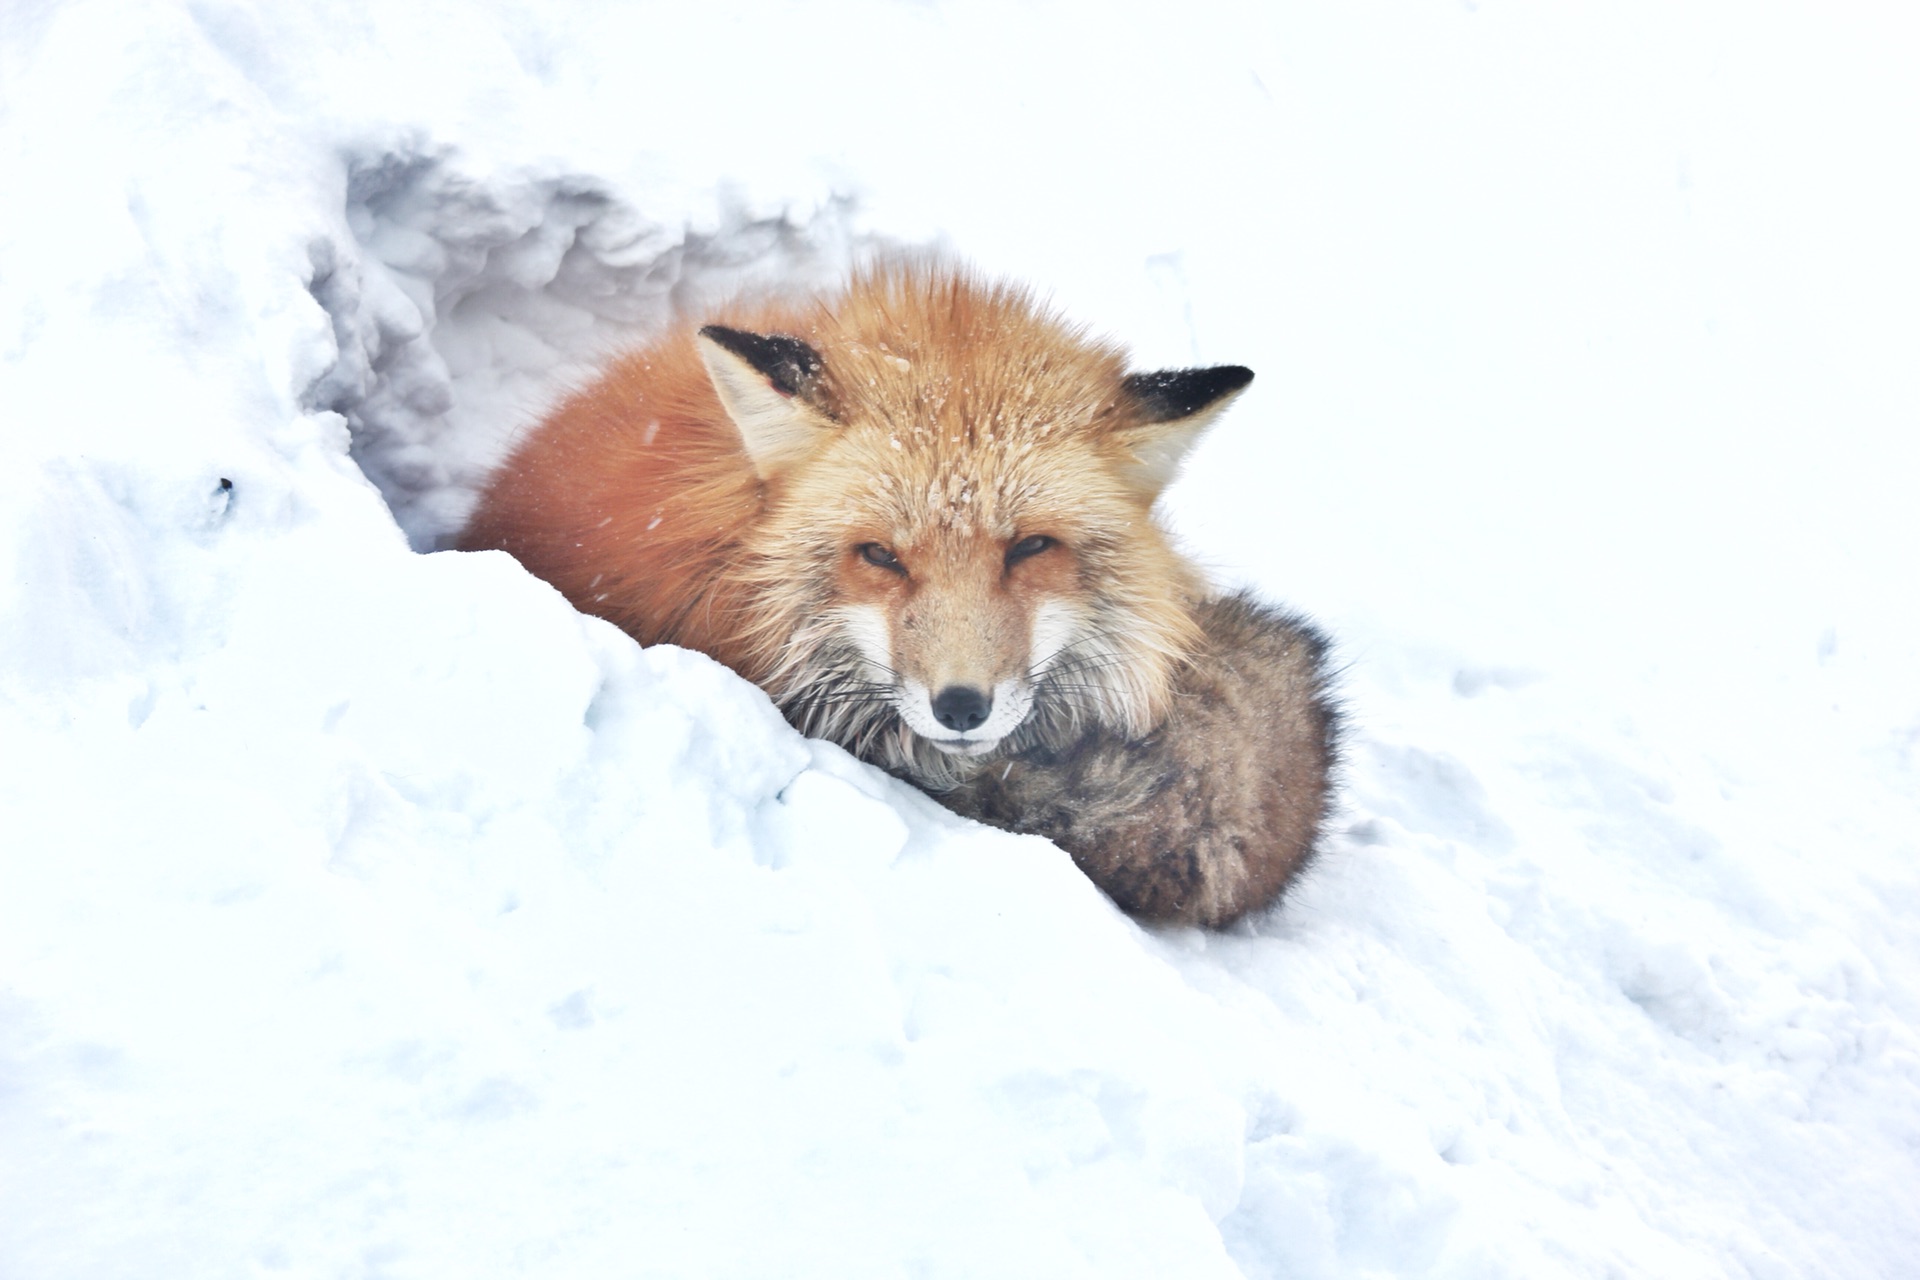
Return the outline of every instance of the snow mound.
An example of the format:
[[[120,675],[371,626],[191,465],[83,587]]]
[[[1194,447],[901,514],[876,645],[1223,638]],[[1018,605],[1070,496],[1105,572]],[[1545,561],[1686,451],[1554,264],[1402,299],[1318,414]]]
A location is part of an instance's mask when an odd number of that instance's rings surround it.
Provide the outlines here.
[[[1912,81],[1898,41],[1789,14],[1587,21],[1475,5],[1348,17],[1224,1],[1145,23],[1065,4],[1000,13],[839,0],[829,8],[161,3],[25,7],[0,38],[0,336],[0,814],[0,1274],[28,1276],[1756,1276],[1901,1274],[1920,1254],[1920,980],[1909,488],[1914,320]],[[1137,929],[1046,843],[982,829],[785,725],[758,691],[697,654],[636,646],[497,555],[436,552],[511,434],[615,345],[728,291],[833,276],[868,239],[942,236],[1141,344],[1143,365],[1243,360],[1262,374],[1170,498],[1175,525],[1240,578],[1313,609],[1345,643],[1354,726],[1346,809],[1326,857],[1284,908],[1221,935]]]

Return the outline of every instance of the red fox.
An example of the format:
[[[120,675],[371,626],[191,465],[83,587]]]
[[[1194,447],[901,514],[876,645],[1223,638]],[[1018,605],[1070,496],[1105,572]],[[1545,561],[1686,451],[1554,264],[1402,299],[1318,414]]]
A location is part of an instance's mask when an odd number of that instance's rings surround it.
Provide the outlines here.
[[[1129,374],[1122,351],[1059,319],[1022,290],[934,261],[891,261],[866,269],[832,297],[739,306],[613,360],[599,381],[567,399],[514,449],[483,495],[458,545],[506,550],[585,611],[610,619],[644,643],[670,642],[704,651],[764,687],[791,721],[995,824],[1054,835],[1122,906],[1149,918],[1218,926],[1273,898],[1310,854],[1326,800],[1332,726],[1318,638],[1294,620],[1223,608],[1154,522],[1151,508],[1196,438],[1254,377],[1239,366]],[[1116,795],[1192,793],[1208,803],[1162,804],[1158,828],[1131,836],[1127,875],[1101,874],[1112,850],[1089,849],[1073,823],[1038,811],[1078,807],[1058,789],[1078,775]],[[1278,754],[1253,772],[1286,793],[1279,827],[1259,786],[1207,797],[1212,754]],[[1213,706],[1212,727],[1234,741],[1167,730],[1182,704]]]

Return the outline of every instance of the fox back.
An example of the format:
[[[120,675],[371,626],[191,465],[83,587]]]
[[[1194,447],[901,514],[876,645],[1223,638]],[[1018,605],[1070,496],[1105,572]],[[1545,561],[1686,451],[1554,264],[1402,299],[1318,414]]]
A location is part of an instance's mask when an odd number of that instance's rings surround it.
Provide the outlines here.
[[[570,397],[518,445],[490,484],[459,543],[464,549],[503,548],[585,610],[612,620],[644,643],[669,642],[705,651],[766,688],[796,726],[935,789],[953,785],[991,759],[1066,742],[1096,726],[1130,738],[1149,732],[1167,716],[1176,670],[1202,642],[1195,610],[1205,591],[1196,571],[1174,551],[1152,517],[1152,506],[1201,430],[1253,377],[1237,366],[1129,374],[1122,350],[1060,319],[1023,291],[937,262],[903,261],[868,269],[830,297],[735,307],[613,360],[599,381]]]

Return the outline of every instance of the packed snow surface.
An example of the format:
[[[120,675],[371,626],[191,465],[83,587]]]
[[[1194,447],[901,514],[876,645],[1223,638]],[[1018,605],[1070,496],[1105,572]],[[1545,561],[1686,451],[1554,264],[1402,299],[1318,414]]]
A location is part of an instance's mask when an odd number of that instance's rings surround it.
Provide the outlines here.
[[[1891,1276],[1920,1274],[1920,380],[1920,49],[1911,15],[1886,8],[1441,3],[590,5],[76,0],[0,11],[0,1277],[983,1276]],[[1050,844],[982,829],[784,724],[757,690],[695,653],[638,647],[499,556],[438,551],[513,433],[610,350],[731,292],[825,280],[882,244],[933,246],[1035,284],[1150,367],[1244,362],[1259,379],[1198,451],[1164,516],[1217,579],[1311,611],[1339,640],[1351,721],[1345,799],[1320,866],[1282,906],[1223,935],[1143,930],[1116,912]]]

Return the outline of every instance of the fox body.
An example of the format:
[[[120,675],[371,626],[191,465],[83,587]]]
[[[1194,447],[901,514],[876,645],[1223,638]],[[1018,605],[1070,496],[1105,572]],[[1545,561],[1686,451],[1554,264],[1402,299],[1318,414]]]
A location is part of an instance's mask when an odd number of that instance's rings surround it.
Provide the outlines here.
[[[1253,377],[1238,366],[1129,375],[1122,350],[1061,321],[1021,290],[934,262],[892,262],[869,269],[832,297],[738,307],[613,360],[598,382],[567,399],[518,445],[491,481],[459,542],[464,549],[504,548],[584,610],[612,620],[645,643],[669,642],[705,651],[764,687],[795,725],[940,793],[962,789],[989,769],[1026,776],[1096,740],[1110,756],[1151,738],[1161,749],[1135,752],[1139,787],[1169,770],[1164,727],[1208,642],[1205,584],[1152,520],[1152,505],[1199,433]],[[1229,911],[1135,907],[1152,917],[1218,924],[1273,895]],[[969,803],[978,816],[1012,827],[1013,791]],[[1289,856],[1296,863],[1312,847],[1312,826]],[[1324,803],[1325,749],[1312,813]]]

